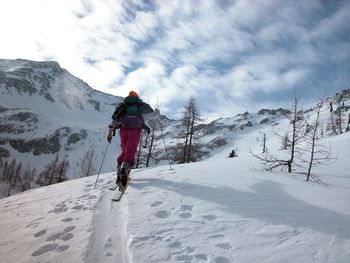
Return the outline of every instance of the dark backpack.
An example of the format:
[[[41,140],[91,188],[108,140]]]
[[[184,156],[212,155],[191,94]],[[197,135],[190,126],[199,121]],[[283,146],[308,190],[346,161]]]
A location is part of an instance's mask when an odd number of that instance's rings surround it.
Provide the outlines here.
[[[144,103],[139,98],[133,97],[126,97],[123,103],[119,104],[116,109],[112,116],[112,119],[117,122],[122,126],[119,127],[132,128],[141,128],[144,122],[142,115],[142,106]]]
[[[131,116],[142,116],[142,115],[140,111],[140,106],[138,105],[139,103],[128,104],[128,105],[123,102],[124,103],[120,103],[116,108],[112,116],[112,119],[116,121],[120,121],[121,118],[126,115]]]
[[[119,121],[120,121],[122,116],[123,116],[126,111],[127,107],[126,107],[125,103],[120,103],[116,108],[112,116],[112,118],[113,120],[118,122]]]

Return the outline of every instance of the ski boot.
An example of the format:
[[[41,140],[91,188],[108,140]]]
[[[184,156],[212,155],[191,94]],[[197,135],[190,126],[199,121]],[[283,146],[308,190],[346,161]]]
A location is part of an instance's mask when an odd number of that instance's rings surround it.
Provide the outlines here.
[[[121,183],[121,164],[118,164],[117,167],[117,177],[116,184],[118,187]]]
[[[121,172],[119,178],[120,176],[120,185],[119,187],[120,191],[124,191],[127,185],[129,177],[130,169],[129,164],[127,162],[123,162],[121,165]]]

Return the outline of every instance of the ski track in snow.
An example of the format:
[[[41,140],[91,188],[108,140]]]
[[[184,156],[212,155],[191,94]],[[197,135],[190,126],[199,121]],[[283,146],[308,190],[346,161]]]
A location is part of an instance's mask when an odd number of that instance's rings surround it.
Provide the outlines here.
[[[104,190],[97,205],[97,212],[94,217],[93,228],[93,232],[88,249],[87,262],[105,263],[112,262],[128,263],[130,261],[128,252],[126,227],[127,215],[127,207],[123,199],[119,202],[110,201],[118,190],[109,191],[107,186],[113,183],[115,181],[111,180],[106,185],[102,187],[108,190]]]

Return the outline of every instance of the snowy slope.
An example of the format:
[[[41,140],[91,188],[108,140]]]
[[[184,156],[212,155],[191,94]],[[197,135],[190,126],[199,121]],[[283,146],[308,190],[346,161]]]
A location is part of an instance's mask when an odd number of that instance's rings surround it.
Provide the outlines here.
[[[169,170],[169,165],[149,169],[132,170],[133,179],[121,203],[110,202],[113,193],[107,189],[113,178],[114,174],[102,174],[95,191],[93,185],[96,177],[84,178],[30,191],[0,200],[0,262],[133,262],[137,263],[160,262],[297,262],[348,263],[350,258],[350,155],[349,150],[350,133],[328,139],[338,160],[327,167],[319,167],[316,171],[322,180],[322,184],[306,183],[301,175],[276,172],[270,173],[253,170],[253,166],[260,166],[249,154],[230,159],[218,157],[202,162],[173,166],[174,170]]]

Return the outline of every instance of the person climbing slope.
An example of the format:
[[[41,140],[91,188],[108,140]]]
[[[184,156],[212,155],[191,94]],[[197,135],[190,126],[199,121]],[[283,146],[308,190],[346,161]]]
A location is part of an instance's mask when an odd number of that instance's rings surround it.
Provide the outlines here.
[[[127,185],[130,169],[134,165],[135,161],[134,161],[141,135],[141,130],[144,129],[149,133],[150,129],[145,123],[143,116],[146,115],[150,119],[154,119],[159,117],[159,110],[153,110],[151,106],[140,99],[138,94],[134,91],[130,91],[128,95],[121,104],[118,105],[112,117],[112,122],[110,123],[107,137],[107,141],[111,143],[114,132],[115,134],[115,129],[120,129],[120,137],[121,153],[117,159],[117,177],[116,184],[119,185],[120,190],[123,190]]]

